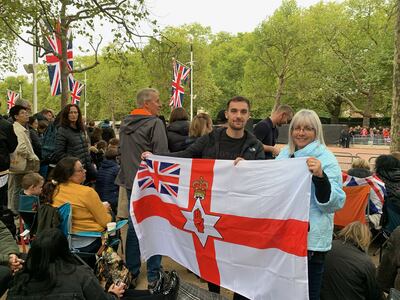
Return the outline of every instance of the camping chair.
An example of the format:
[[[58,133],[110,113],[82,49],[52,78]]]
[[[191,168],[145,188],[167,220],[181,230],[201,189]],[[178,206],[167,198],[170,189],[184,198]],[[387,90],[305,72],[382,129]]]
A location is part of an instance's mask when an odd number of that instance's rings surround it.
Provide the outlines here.
[[[21,194],[19,197],[19,204],[18,211],[20,216],[19,221],[19,233],[22,249],[25,254],[26,252],[26,244],[29,243],[31,235],[35,233],[35,224],[37,213],[40,203],[39,197],[35,196]]]
[[[95,255],[96,253],[83,252],[78,249],[75,249],[72,245],[72,237],[81,237],[102,238],[108,240],[108,245],[112,247],[117,246],[120,241],[119,239],[113,239],[109,237],[112,232],[109,232],[106,230],[102,232],[88,232],[90,231],[72,233],[72,207],[70,203],[66,202],[58,208],[59,213],[60,217],[60,229],[64,234],[67,237],[71,252],[75,254],[81,258],[85,258],[90,257]],[[122,220],[117,222],[115,232],[119,231],[119,230],[129,222],[126,220]]]
[[[346,199],[344,207],[336,212],[334,216],[334,225],[338,228],[342,228],[355,221],[359,221],[363,224],[367,224],[366,212],[368,204],[370,189],[370,185],[364,185],[360,186],[346,186],[342,188],[346,194]]]

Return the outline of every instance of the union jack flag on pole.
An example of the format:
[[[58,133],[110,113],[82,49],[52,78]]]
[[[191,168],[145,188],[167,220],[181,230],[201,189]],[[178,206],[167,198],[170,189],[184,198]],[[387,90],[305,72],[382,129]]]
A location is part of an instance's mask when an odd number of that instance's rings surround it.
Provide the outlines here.
[[[82,91],[85,86],[84,84],[79,82],[80,81],[75,80],[73,86],[71,93],[71,103],[79,105]]]
[[[15,103],[18,98],[19,98],[19,94],[11,90],[7,90],[7,95],[8,99],[7,103],[8,109],[8,113],[12,107],[15,106]]]
[[[51,35],[46,36],[46,40],[48,44],[48,46],[53,52],[46,55],[46,60],[50,79],[51,91],[51,95],[53,96],[61,94],[62,87],[61,84],[61,61],[62,51],[60,35],[61,35],[61,26],[59,21],[58,21]],[[69,38],[67,44],[67,65],[69,72],[73,71],[73,57],[72,42],[72,38]],[[68,78],[69,84],[69,90],[72,91],[74,81],[72,73],[69,74]],[[69,34],[67,32],[67,37]]]
[[[173,60],[173,78],[174,76],[172,83],[172,94],[169,105],[173,107],[174,108],[178,107],[182,107],[184,94],[184,89],[181,82],[185,83],[191,70],[190,68],[177,61]]]

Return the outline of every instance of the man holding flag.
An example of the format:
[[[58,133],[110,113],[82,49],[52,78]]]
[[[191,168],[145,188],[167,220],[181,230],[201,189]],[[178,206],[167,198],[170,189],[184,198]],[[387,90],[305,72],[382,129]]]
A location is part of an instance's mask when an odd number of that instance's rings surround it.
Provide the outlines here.
[[[250,104],[249,100],[241,96],[237,96],[228,101],[225,114],[228,121],[228,127],[214,129],[211,133],[200,138],[192,145],[185,150],[178,152],[167,154],[167,156],[189,158],[199,158],[218,159],[233,160],[236,165],[241,159],[252,160],[261,160],[265,159],[262,145],[252,133],[245,131],[245,126],[250,116]],[[221,291],[219,286],[209,282],[208,285],[210,291],[218,293]],[[233,300],[248,299],[236,293],[235,292]],[[145,158],[152,153],[146,152],[141,157]]]

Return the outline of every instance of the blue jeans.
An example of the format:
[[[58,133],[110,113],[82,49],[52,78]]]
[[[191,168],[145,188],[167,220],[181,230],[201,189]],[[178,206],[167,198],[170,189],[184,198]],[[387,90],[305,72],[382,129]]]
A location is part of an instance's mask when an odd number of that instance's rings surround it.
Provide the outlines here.
[[[134,227],[130,217],[128,217],[128,226],[126,244],[126,263],[128,268],[135,278],[140,274],[141,261],[141,256],[140,252],[139,243]],[[159,279],[159,272],[161,267],[161,263],[162,255],[154,255],[147,260],[147,275],[148,283]],[[128,213],[130,210],[130,202],[131,194],[132,190],[127,189],[128,203]]]
[[[324,264],[326,252],[308,251],[308,274],[309,296],[309,300],[320,300],[320,293],[322,282],[324,268]]]

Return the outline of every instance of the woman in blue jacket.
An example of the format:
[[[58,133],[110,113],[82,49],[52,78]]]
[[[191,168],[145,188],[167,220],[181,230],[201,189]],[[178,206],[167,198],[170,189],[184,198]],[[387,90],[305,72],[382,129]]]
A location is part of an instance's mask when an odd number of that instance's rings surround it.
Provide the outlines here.
[[[309,157],[307,164],[309,169],[312,174],[312,179],[309,220],[308,249],[308,270],[309,292],[309,300],[320,299],[320,292],[324,267],[325,254],[331,249],[333,228],[333,213],[343,207],[345,200],[345,194],[342,189],[342,183],[341,170],[335,157],[327,148],[325,145],[323,136],[322,125],[318,116],[314,111],[303,109],[296,113],[289,126],[289,140],[288,144],[280,153],[276,159],[284,159],[298,157]]]

